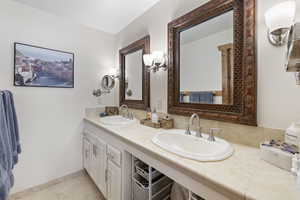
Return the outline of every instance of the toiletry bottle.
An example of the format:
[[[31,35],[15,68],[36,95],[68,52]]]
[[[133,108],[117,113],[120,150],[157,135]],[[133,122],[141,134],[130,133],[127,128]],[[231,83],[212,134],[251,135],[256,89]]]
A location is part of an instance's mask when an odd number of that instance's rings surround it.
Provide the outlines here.
[[[292,174],[297,175],[298,175],[298,173],[300,169],[300,163],[299,154],[295,154],[292,159],[292,168],[291,170]]]
[[[289,144],[295,144],[293,145],[299,146],[300,144],[299,145],[300,139],[300,122],[295,122],[286,130],[285,137],[285,142]]]
[[[151,113],[151,109],[149,108],[147,108],[146,119],[152,119]]]
[[[300,188],[300,168],[297,173],[297,186],[299,190]]]
[[[156,109],[154,109],[151,116],[151,119],[153,123],[158,123],[158,116],[156,112]]]

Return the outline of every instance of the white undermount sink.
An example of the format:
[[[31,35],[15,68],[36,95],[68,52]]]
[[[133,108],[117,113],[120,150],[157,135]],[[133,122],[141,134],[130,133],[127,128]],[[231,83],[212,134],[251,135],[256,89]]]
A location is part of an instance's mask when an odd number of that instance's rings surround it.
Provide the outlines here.
[[[209,135],[203,134],[203,138],[198,138],[193,135],[186,135],[184,130],[180,130],[177,129],[173,130],[169,130],[163,131],[157,134],[152,140],[153,143],[166,150],[173,153],[186,158],[199,161],[218,161],[223,160],[229,157],[233,154],[234,150],[231,144],[224,140],[216,137],[216,141],[212,142],[207,140],[208,136]],[[194,134],[196,133],[191,133]]]
[[[115,116],[109,116],[101,118],[100,117],[100,122],[106,125],[129,125],[134,123],[138,121],[135,119],[131,120],[123,117],[119,115]]]

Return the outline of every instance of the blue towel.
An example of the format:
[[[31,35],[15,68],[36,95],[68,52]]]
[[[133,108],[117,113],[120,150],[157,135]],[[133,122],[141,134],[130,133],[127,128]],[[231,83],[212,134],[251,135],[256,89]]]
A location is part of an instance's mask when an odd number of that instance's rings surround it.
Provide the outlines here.
[[[21,151],[19,140],[19,135],[17,119],[14,104],[12,93],[8,91],[0,92],[0,200],[7,200],[11,188],[14,184],[14,177],[12,173],[14,166],[18,161],[18,155]]]
[[[2,92],[0,95],[0,200],[6,200],[8,196],[9,190],[10,189],[12,185],[10,176],[13,165],[13,157],[11,139],[9,135],[9,132],[7,124],[5,109],[4,99],[4,95]]]
[[[213,104],[213,97],[214,97],[212,92],[191,92],[190,95],[190,102],[193,103],[198,103]]]
[[[18,153],[19,155],[21,153],[21,149],[19,139],[19,135],[18,122],[16,113],[15,109],[14,104],[13,94],[9,91],[3,91],[4,99],[4,105],[5,109],[6,117],[8,128],[9,134],[11,138],[12,147],[13,153],[13,167],[18,161]]]
[[[10,189],[13,185],[13,178],[12,171],[10,170],[5,170],[0,164],[0,200],[7,200],[8,198]]]

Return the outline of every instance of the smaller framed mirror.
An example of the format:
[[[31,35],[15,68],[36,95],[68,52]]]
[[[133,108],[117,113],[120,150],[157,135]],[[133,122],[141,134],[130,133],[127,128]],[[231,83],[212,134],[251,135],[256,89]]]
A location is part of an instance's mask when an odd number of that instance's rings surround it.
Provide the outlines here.
[[[143,54],[150,54],[150,36],[147,36],[139,40],[120,50],[119,54],[120,62],[120,70],[121,74],[120,79],[120,105],[125,104],[129,106],[127,107],[138,109],[142,109],[146,110],[149,106],[150,102],[149,95],[150,97],[150,74],[143,62]]]

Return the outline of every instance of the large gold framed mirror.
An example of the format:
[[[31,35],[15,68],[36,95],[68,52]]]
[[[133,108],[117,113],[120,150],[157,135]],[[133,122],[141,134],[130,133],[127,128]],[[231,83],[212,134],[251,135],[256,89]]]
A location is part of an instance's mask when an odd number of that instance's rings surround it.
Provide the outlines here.
[[[205,118],[251,125],[256,125],[256,96],[256,57],[255,0],[212,0],[205,4],[185,15],[169,23],[168,28],[169,46],[168,105],[168,112],[172,114],[187,115],[198,113],[200,117]]]
[[[125,104],[130,108],[141,109],[146,110],[149,106],[150,102],[150,74],[143,62],[143,54],[150,54],[150,36],[147,36],[135,42],[124,48],[119,51],[120,67],[120,73],[121,71],[120,80],[120,105]]]

